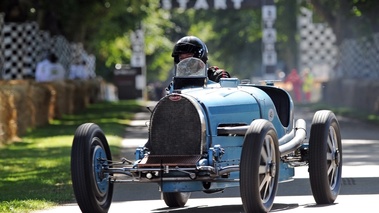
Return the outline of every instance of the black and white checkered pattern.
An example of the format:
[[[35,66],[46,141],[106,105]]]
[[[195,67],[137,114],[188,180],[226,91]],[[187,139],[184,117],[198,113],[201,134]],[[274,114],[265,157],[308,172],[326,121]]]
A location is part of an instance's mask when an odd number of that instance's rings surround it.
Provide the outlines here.
[[[363,79],[379,79],[379,33],[366,37],[354,39],[347,39],[342,42],[338,48],[335,44],[336,39],[331,29],[324,24],[315,24],[312,20],[312,11],[301,7],[301,17],[298,18],[298,22],[301,39],[300,42],[300,50],[299,54],[300,58],[300,68],[301,70],[307,67],[312,69],[322,64],[327,65],[327,69],[329,70],[328,77],[333,78],[349,78],[354,79],[358,78]],[[314,74],[318,75],[317,70]]]
[[[24,34],[24,24],[8,23],[4,25],[3,32],[3,46],[4,50],[3,54],[4,60],[3,75],[3,79],[7,80],[12,79],[23,79],[24,61],[24,57],[26,49],[26,40]]]
[[[95,71],[96,57],[93,55],[91,54],[87,56],[87,60],[89,75],[91,77],[95,77],[96,75]]]
[[[88,55],[84,49],[83,46],[83,44],[79,43],[74,43],[72,44],[71,45],[71,52],[72,60],[76,62],[80,62],[81,60],[85,60],[88,68],[89,74],[92,77],[96,76],[95,71],[95,67],[96,59],[94,55]]]
[[[23,58],[24,66],[23,75],[29,75],[30,77],[34,76],[35,70],[35,64],[39,62],[38,54],[40,47],[37,39],[38,35],[38,28],[39,30],[38,23],[35,22],[27,24],[24,25],[25,31],[24,38],[26,42],[25,50],[25,54]]]
[[[370,37],[365,37],[358,39],[352,39],[344,40],[340,46],[340,57],[338,63],[338,73],[336,73],[336,77],[350,78],[371,79],[379,79],[379,34],[375,34]]]
[[[69,68],[71,63],[72,63],[71,49],[71,45],[70,44],[63,36],[59,35],[60,36],[53,36],[52,39],[50,50],[55,53],[58,57],[59,58],[59,62],[62,64],[66,71],[68,71]]]
[[[3,50],[3,35],[2,31],[3,33],[4,19],[4,14],[2,13],[0,13],[0,69],[0,73],[4,72],[3,71],[4,62],[3,51],[2,52],[1,50]]]
[[[312,12],[305,8],[301,8],[301,14],[298,20],[298,25],[300,34],[299,63],[299,69],[302,70],[306,68],[310,68],[313,72],[313,74],[317,77],[318,72],[312,69],[317,67],[326,66],[330,70],[335,66],[337,59],[337,54],[338,50],[335,44],[336,39],[332,29],[325,24],[321,23],[313,23],[312,16]],[[325,73],[321,74],[325,76]]]
[[[89,57],[81,44],[78,52],[76,52],[70,43],[62,36],[52,36],[47,32],[40,30],[38,24],[35,22],[19,23],[3,23],[3,17],[0,13],[0,64],[1,78],[6,80],[15,79],[23,79],[29,77],[33,77],[35,73],[36,64],[47,56],[47,53],[52,52],[58,56],[60,62],[68,72],[70,65],[73,61],[74,58],[79,57],[86,59],[89,66],[94,68],[95,60],[93,56]]]

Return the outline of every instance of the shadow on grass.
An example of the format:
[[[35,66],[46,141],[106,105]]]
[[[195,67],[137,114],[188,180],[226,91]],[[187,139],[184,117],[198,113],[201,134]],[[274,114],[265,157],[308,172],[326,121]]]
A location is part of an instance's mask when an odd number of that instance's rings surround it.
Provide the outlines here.
[[[25,200],[34,200],[38,199],[47,200],[55,202],[60,202],[63,200],[73,200],[71,189],[70,159],[71,147],[41,148],[31,148],[30,143],[24,142],[18,142],[8,148],[5,152],[1,151],[3,168],[0,174],[0,182],[1,190],[0,201]]]
[[[58,135],[74,135],[76,128],[80,125],[84,123],[96,123],[101,127],[105,134],[116,135],[122,137],[124,136],[124,128],[133,117],[135,113],[140,112],[143,108],[135,101],[121,101],[119,102],[106,102],[98,103],[91,105],[84,111],[79,114],[68,115],[64,115],[60,118],[52,121],[51,124],[41,127],[40,126],[37,130],[33,130],[24,135],[27,137],[32,137],[32,138],[57,136]]]
[[[0,209],[17,209],[17,206],[23,206],[25,202],[36,200],[57,203],[65,203],[74,201],[72,185],[71,181],[70,164],[71,147],[76,128],[81,124],[91,122],[98,124],[103,130],[106,136],[110,135],[122,138],[125,133],[125,127],[136,112],[140,112],[142,108],[136,101],[122,101],[114,103],[95,103],[79,114],[69,115],[64,115],[62,118],[55,120],[50,124],[30,131],[22,137],[22,141],[6,145],[0,148],[0,165],[0,186],[1,190],[0,197]],[[121,148],[116,145],[111,145],[111,150],[116,152]]]

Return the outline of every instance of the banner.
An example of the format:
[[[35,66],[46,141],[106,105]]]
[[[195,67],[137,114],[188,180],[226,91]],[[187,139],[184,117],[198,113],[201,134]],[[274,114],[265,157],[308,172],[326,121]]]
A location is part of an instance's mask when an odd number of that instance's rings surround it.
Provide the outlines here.
[[[185,9],[195,9],[200,10],[202,9],[207,10],[214,9],[218,10],[222,10],[233,9],[231,10],[248,9],[257,8],[261,6],[261,0],[160,0],[160,7],[164,9],[168,10],[176,8]]]

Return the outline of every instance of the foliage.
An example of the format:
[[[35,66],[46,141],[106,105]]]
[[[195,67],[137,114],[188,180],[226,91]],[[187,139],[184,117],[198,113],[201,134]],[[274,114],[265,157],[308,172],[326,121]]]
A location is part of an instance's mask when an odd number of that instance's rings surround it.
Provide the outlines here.
[[[260,45],[261,29],[260,10],[242,10],[237,13],[233,10],[198,10],[188,9],[184,11],[180,10],[173,11],[171,20],[174,24],[174,31],[170,31],[172,39],[175,41],[186,35],[194,35],[202,39],[207,45],[209,52],[208,56],[210,65],[216,65],[229,71],[234,77],[250,78],[254,71],[254,63],[260,63]]]
[[[311,104],[302,104],[298,106],[301,107],[308,107],[315,111],[320,110],[327,109],[332,111],[337,115],[355,119],[359,120],[363,122],[375,125],[379,125],[379,115],[368,113],[364,111],[355,109],[353,108],[345,107],[341,107],[329,105],[325,103],[321,103]]]
[[[323,18],[333,29],[333,30],[336,35],[338,44],[342,42],[344,39],[355,38],[369,35],[376,32],[379,32],[379,19],[377,15],[377,12],[379,8],[379,4],[373,0],[339,0],[335,1],[321,0],[309,0],[309,2],[307,1],[317,14]]]
[[[75,129],[81,124],[87,122],[95,122],[100,126],[106,135],[108,142],[112,145],[110,146],[115,159],[120,150],[120,144],[125,132],[124,128],[133,116],[133,112],[137,112],[141,110],[141,106],[135,101],[122,101],[113,103],[108,102],[93,104],[83,114],[67,115],[60,120],[56,120],[50,125],[35,129],[24,136],[21,141],[0,147],[0,164],[3,165],[0,169],[0,212],[29,212],[38,209],[44,208],[62,203],[72,202],[74,198],[72,189],[70,169],[70,161],[71,145]]]
[[[13,20],[33,20],[38,22],[42,29],[48,30],[53,34],[63,34],[71,41],[83,43],[87,51],[95,55],[97,60],[97,72],[106,77],[110,77],[115,63],[129,64],[132,52],[130,38],[130,33],[138,28],[142,28],[145,32],[145,47],[147,66],[147,78],[149,82],[157,80],[164,81],[170,76],[170,71],[173,65],[171,56],[171,51],[174,44],[180,37],[191,34],[198,36],[206,42],[209,49],[210,63],[221,67],[231,72],[234,77],[246,78],[261,74],[261,41],[262,33],[261,8],[236,10],[206,10],[180,9],[164,10],[159,7],[159,0],[57,0],[52,1],[38,0],[6,0],[0,2],[0,11],[7,12],[9,6],[19,4],[23,15]],[[275,46],[277,51],[280,69],[290,69],[297,66],[297,30],[296,19],[298,12],[298,7],[304,6],[316,11],[315,20],[325,20],[333,29],[337,37],[337,43],[341,43],[343,39],[366,35],[379,31],[379,19],[376,14],[379,6],[374,0],[302,0],[298,1],[276,0],[277,12],[277,18],[275,25],[277,32],[277,41]]]

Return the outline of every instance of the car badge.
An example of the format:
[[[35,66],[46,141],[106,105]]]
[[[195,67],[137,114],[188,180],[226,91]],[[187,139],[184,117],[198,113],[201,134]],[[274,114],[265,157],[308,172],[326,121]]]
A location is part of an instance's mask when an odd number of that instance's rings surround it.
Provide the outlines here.
[[[179,95],[172,95],[168,97],[170,98],[169,99],[172,101],[179,101],[183,98]]]
[[[274,119],[275,115],[274,111],[271,107],[271,109],[269,109],[268,113],[268,117],[269,121],[272,121]]]

